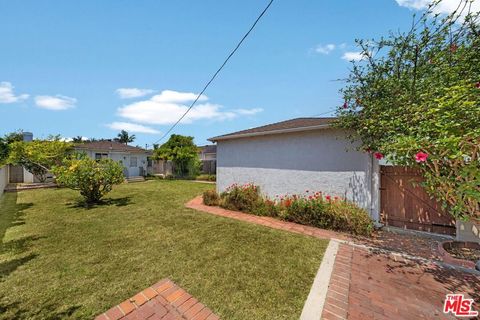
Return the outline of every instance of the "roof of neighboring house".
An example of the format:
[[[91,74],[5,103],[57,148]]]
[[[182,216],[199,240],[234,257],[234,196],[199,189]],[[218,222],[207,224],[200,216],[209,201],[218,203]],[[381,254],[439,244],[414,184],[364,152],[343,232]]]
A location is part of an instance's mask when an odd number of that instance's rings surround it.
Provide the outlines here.
[[[148,153],[148,151],[144,149],[138,147],[127,145],[126,144],[111,140],[98,140],[100,141],[87,142],[75,144],[74,148],[77,150],[108,151],[120,152],[137,153]]]
[[[200,146],[198,147],[200,152],[207,153],[216,153],[217,149],[217,146],[215,145],[206,145],[204,146]]]
[[[275,123],[227,134],[215,137],[208,139],[210,141],[215,141],[232,139],[246,137],[261,135],[265,135],[281,133],[305,131],[313,130],[318,129],[328,128],[336,118],[332,117],[326,118],[317,118],[311,117],[309,118],[298,118]]]

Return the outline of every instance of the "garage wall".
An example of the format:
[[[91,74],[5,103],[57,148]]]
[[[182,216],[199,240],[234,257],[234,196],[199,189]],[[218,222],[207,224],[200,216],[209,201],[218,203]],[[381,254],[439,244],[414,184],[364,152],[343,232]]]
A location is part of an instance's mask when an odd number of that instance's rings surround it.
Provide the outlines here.
[[[376,194],[378,187],[378,164],[369,154],[356,151],[353,145],[346,139],[343,131],[335,129],[325,129],[313,131],[262,136],[222,141],[217,142],[217,186],[219,193],[234,183],[240,184],[253,183],[259,186],[265,195],[272,198],[277,195],[292,194],[304,194],[306,190],[313,191],[320,191],[333,195],[344,196],[370,211],[374,219],[378,219],[378,198],[374,195],[372,202],[372,194]]]

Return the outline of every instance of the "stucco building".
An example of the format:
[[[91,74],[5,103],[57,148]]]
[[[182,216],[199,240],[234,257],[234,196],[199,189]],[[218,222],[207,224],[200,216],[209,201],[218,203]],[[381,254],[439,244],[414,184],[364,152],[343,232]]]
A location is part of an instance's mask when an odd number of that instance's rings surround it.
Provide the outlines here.
[[[333,118],[298,118],[215,137],[208,140],[217,143],[217,186],[219,193],[234,183],[240,184],[253,183],[259,186],[263,194],[272,198],[277,195],[290,194],[303,194],[317,191],[348,198],[369,211],[374,221],[379,221],[379,163],[371,154],[358,151],[348,138],[346,132],[332,127]]]

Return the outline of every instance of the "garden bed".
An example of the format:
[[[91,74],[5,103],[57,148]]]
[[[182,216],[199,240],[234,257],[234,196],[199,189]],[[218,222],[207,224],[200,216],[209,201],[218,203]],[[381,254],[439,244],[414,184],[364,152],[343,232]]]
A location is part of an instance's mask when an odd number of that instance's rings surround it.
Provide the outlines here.
[[[445,262],[469,268],[475,268],[476,263],[480,260],[480,243],[470,242],[450,241],[446,241],[439,244],[439,251],[443,258]]]
[[[321,192],[311,192],[306,190],[304,195],[292,195],[276,196],[274,200],[262,196],[259,187],[252,184],[238,185],[234,184],[220,194],[213,190],[208,190],[203,193],[203,204],[211,206],[219,206],[225,209],[244,212],[260,216],[267,216],[286,221],[319,228],[351,233],[355,235],[370,236],[374,229],[372,220],[367,211],[359,207],[355,203],[337,196],[326,195]]]

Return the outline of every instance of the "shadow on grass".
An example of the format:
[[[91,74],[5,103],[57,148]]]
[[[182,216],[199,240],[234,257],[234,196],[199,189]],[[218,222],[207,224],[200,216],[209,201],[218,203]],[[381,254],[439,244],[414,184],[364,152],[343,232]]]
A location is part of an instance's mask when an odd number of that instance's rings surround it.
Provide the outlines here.
[[[18,193],[10,193],[4,195],[0,203],[1,212],[0,217],[0,254],[7,254],[10,256],[14,256],[23,255],[28,252],[31,243],[39,239],[37,236],[30,236],[5,242],[4,239],[8,229],[25,224],[25,210],[33,206],[33,203],[17,203]],[[7,276],[19,267],[33,259],[38,255],[31,253],[25,256],[11,259],[6,261],[0,262],[0,280]]]
[[[83,200],[80,200],[73,203],[67,203],[71,209],[72,208],[76,208],[91,209],[99,207],[114,206],[119,207],[126,206],[133,203],[132,202],[131,198],[132,197],[128,196],[127,197],[117,198],[111,198],[103,199],[96,203],[88,203]]]
[[[14,319],[31,319],[32,317],[31,311],[26,310],[20,307],[20,302],[7,302],[5,298],[0,298],[0,315],[7,314],[9,318]],[[44,310],[53,310],[49,313],[48,317],[44,317],[43,319],[59,319],[71,318],[74,313],[82,306],[78,305],[69,306],[65,308],[61,308],[65,310],[55,310],[56,306],[52,304],[47,305],[43,305],[42,308]]]

